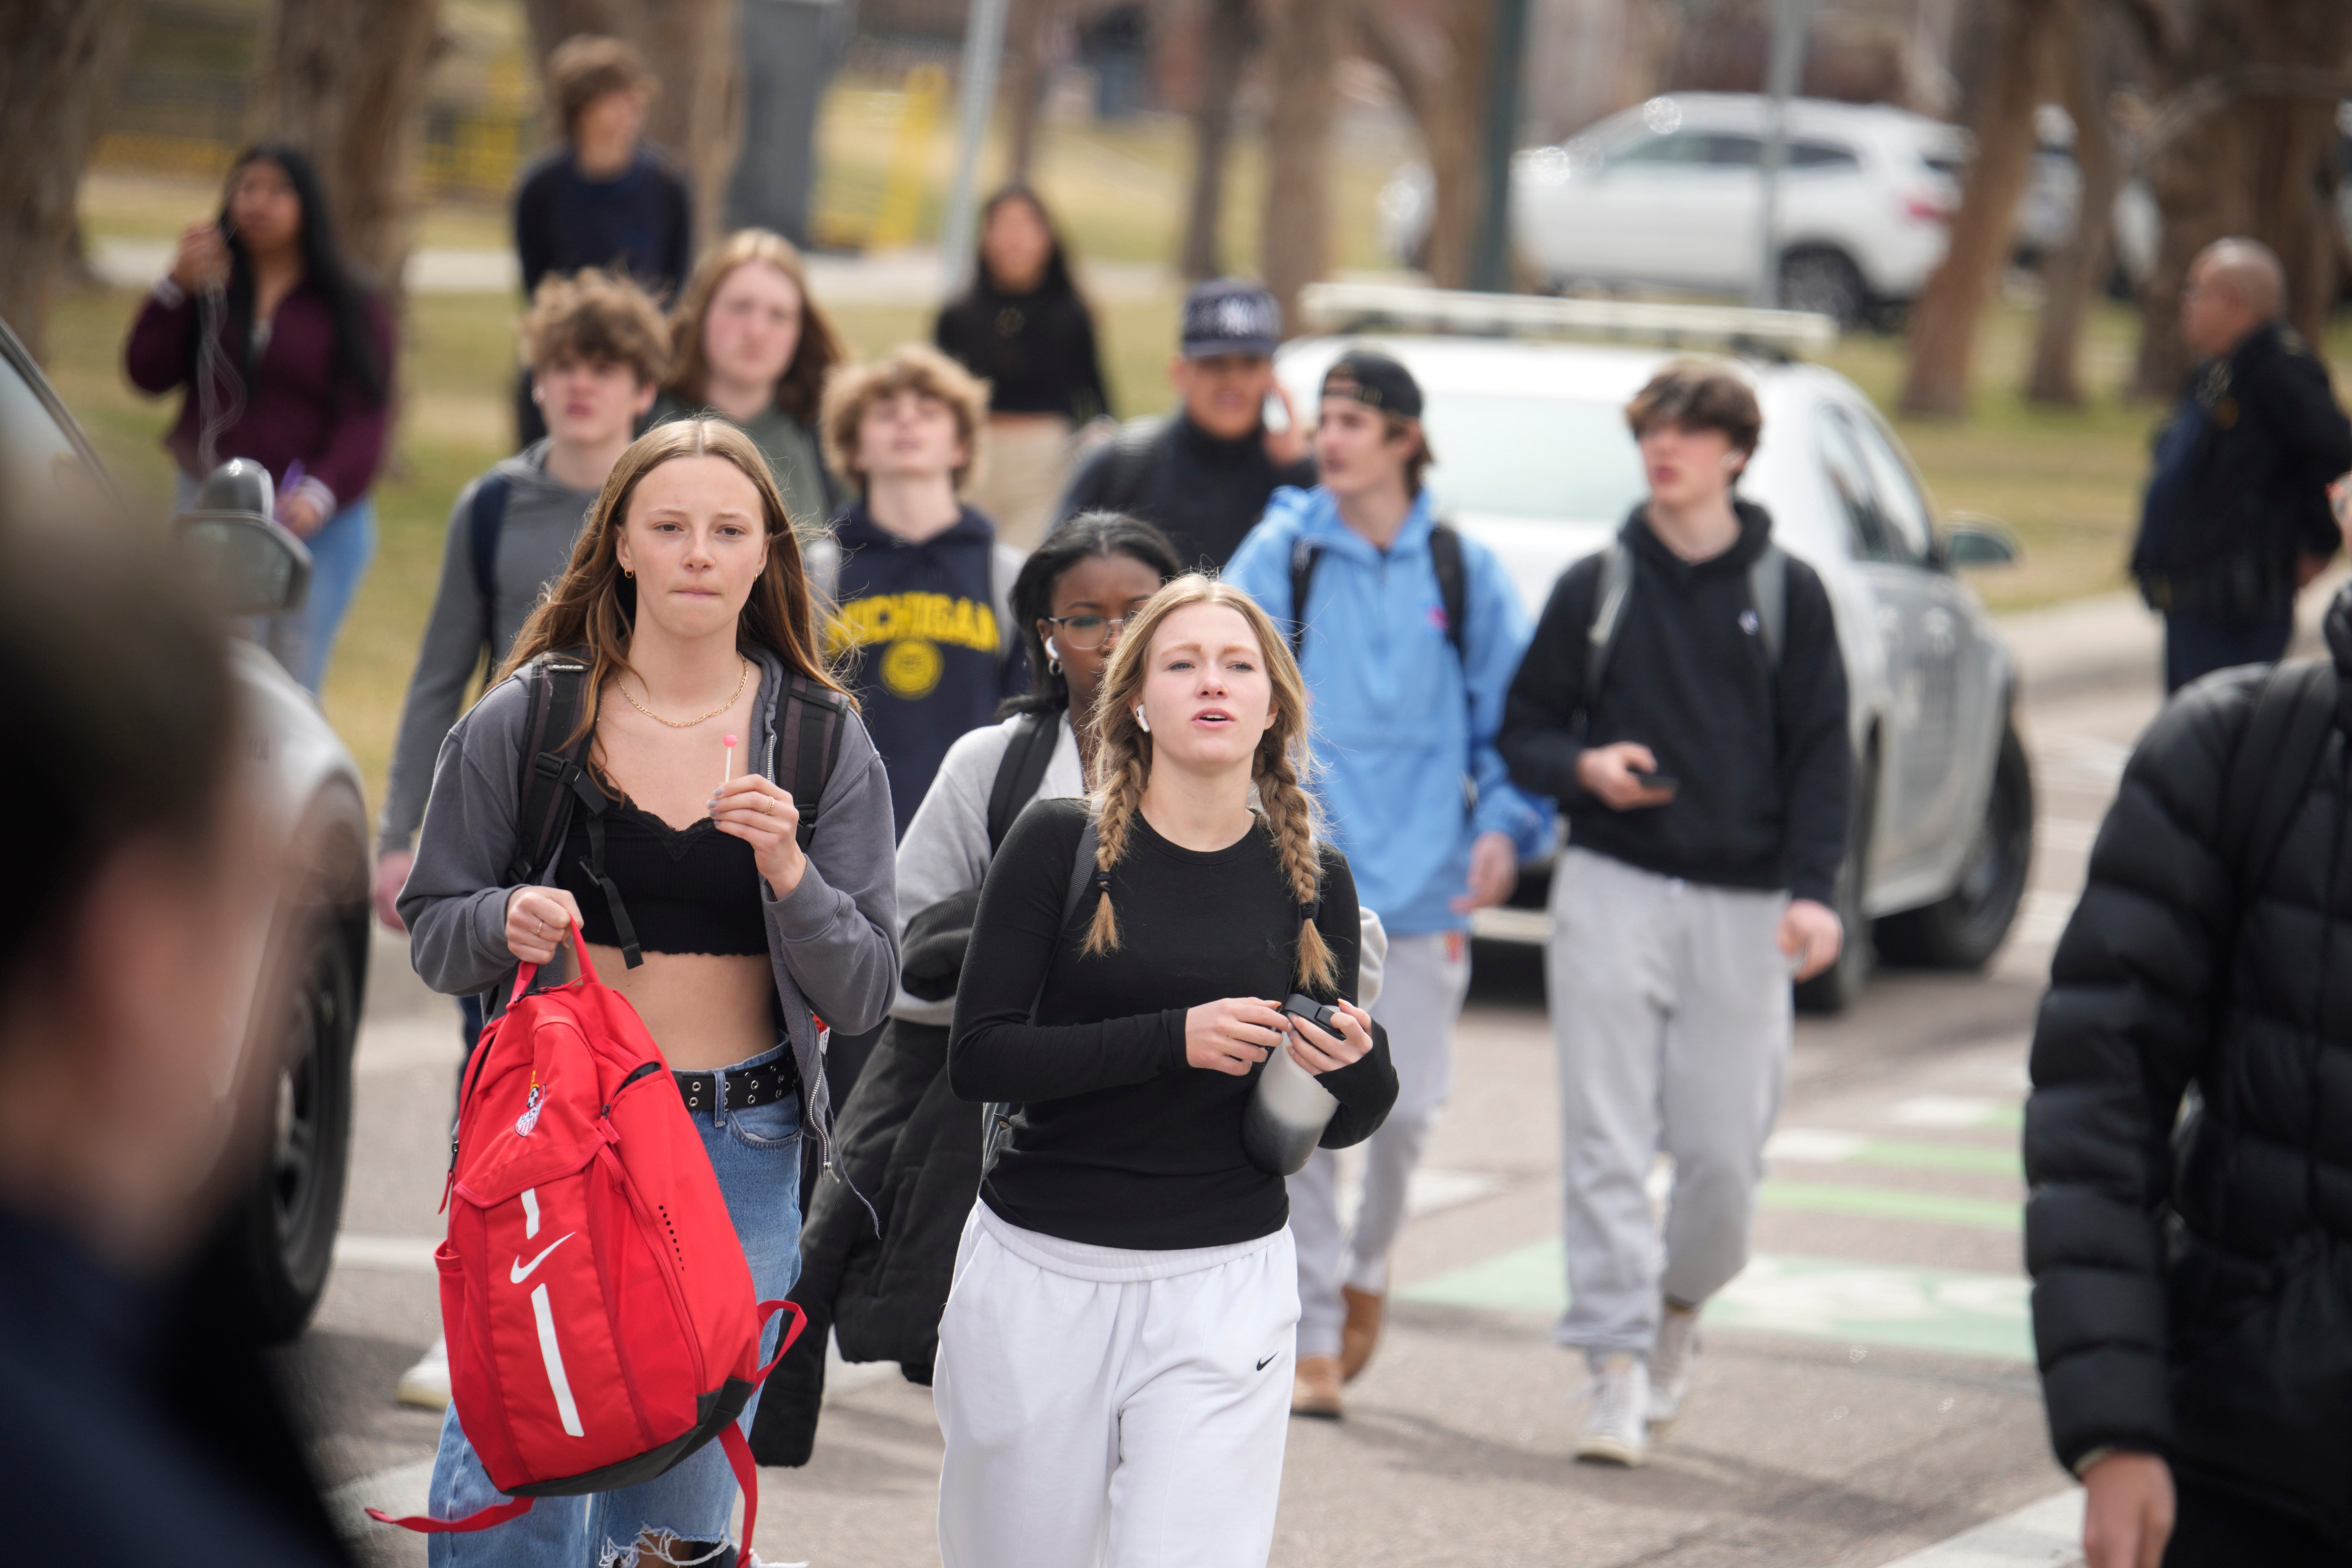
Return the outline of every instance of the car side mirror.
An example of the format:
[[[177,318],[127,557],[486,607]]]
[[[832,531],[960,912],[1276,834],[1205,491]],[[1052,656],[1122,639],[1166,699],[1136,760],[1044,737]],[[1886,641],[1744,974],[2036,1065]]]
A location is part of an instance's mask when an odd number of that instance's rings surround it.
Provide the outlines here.
[[[2000,521],[1981,514],[1964,512],[1953,514],[1944,533],[1942,553],[1945,563],[1957,570],[2013,565],[2021,559],[2022,548],[2014,531]]]
[[[305,600],[312,572],[311,554],[302,541],[273,520],[274,489],[267,471],[248,459],[235,459],[219,467],[199,488],[195,507],[174,517],[172,528],[184,564],[194,579],[228,613],[235,616],[273,615],[298,608]]]

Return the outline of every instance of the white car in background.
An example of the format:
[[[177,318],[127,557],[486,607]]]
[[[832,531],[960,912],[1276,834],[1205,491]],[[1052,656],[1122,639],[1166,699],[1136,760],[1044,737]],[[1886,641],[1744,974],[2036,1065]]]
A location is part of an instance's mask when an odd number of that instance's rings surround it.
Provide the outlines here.
[[[1521,151],[1512,160],[1511,226],[1517,258],[1545,287],[1563,292],[1594,286],[1744,295],[1758,274],[1762,150],[1770,100],[1755,94],[1680,93],[1650,99],[1559,144]],[[1797,99],[1787,103],[1787,145],[1774,227],[1779,301],[1786,308],[1826,314],[1844,327],[1874,319],[1916,297],[1945,253],[1969,140],[1958,127],[1891,107]],[[1430,175],[1425,163],[1400,171],[1380,197],[1383,238],[1392,256],[1411,260],[1428,225]]]
[[[1852,840],[1837,896],[1852,939],[1839,966],[1798,990],[1801,1002],[1827,1011],[1843,1005],[1867,979],[1875,946],[1892,958],[1969,969],[1989,962],[2007,934],[2027,882],[2033,816],[2032,775],[2011,719],[2017,669],[1975,593],[1954,568],[2015,559],[2014,542],[1995,524],[1939,517],[1904,447],[1853,384],[1790,353],[1834,335],[1820,318],[1719,308],[1460,294],[1376,285],[1317,284],[1302,299],[1306,318],[1326,334],[1293,340],[1277,355],[1277,376],[1299,407],[1310,406],[1328,365],[1350,343],[1371,342],[1406,363],[1424,390],[1436,512],[1498,554],[1533,622],[1564,570],[1612,538],[1647,488],[1622,407],[1664,362],[1696,346],[1727,350],[1762,403],[1764,436],[1739,489],[1772,513],[1776,541],[1818,571],[1833,603],[1850,685],[1858,795]],[[1478,935],[1506,941],[1542,941],[1546,869],[1528,866],[1510,907],[1481,912]]]

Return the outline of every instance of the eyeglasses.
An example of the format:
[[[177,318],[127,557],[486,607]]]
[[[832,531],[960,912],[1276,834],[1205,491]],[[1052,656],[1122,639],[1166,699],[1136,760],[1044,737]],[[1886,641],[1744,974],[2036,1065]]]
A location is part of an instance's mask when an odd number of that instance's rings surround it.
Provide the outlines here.
[[[1059,628],[1061,637],[1069,647],[1082,650],[1091,650],[1100,647],[1113,635],[1122,630],[1131,616],[1106,617],[1096,615],[1077,615],[1068,616],[1045,617],[1048,623]]]

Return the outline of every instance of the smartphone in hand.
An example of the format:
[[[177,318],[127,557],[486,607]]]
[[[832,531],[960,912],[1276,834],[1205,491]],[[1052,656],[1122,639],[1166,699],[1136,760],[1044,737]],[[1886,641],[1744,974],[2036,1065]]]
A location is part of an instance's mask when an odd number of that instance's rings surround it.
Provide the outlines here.
[[[1648,773],[1628,769],[1630,776],[1645,788],[1655,790],[1662,790],[1670,795],[1678,794],[1679,783],[1675,777],[1656,773]]]

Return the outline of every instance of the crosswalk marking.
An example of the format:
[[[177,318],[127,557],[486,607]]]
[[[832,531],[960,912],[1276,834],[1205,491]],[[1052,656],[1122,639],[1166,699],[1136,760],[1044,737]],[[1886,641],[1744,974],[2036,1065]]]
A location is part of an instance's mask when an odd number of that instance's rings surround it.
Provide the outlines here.
[[[1767,1207],[1790,1211],[1907,1220],[1999,1230],[2016,1230],[2021,1226],[2021,1207],[2018,1202],[1924,1192],[1915,1189],[1830,1183],[1807,1183],[1776,1179],[1765,1182],[1759,1190],[1759,1203]]]
[[[1864,1134],[1836,1130],[1790,1128],[1776,1131],[1768,1142],[1764,1152],[1768,1162],[1828,1164],[1850,1163],[1986,1174],[2022,1179],[2021,1157],[2015,1147],[1874,1138]]]
[[[1753,1258],[1746,1270],[1707,1305],[1707,1322],[1714,1327],[1950,1353],[2030,1364],[2033,1358],[2026,1279],[2017,1276],[1771,1255]],[[1563,1255],[1557,1240],[1546,1241],[1400,1289],[1402,1300],[1554,1318],[1567,1306]]]

